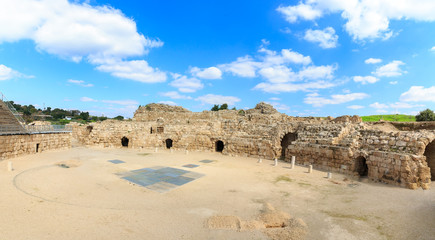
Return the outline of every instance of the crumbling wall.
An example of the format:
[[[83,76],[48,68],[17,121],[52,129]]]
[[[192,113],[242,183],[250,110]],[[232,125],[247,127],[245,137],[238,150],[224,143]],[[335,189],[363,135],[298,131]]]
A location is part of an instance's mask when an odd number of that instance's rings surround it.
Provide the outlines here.
[[[33,154],[49,150],[58,149],[66,149],[71,147],[71,133],[50,133],[48,134],[26,134],[4,135],[0,135],[0,160],[12,158],[28,154]]]
[[[246,156],[270,159],[281,158],[286,161],[290,161],[291,156],[296,156],[297,164],[312,165],[318,169],[341,172],[351,175],[359,176],[358,169],[358,159],[364,158],[368,169],[367,176],[371,180],[413,188],[428,188],[431,180],[430,168],[427,163],[425,152],[426,146],[435,139],[435,131],[430,129],[414,131],[402,131],[392,125],[377,125],[362,123],[361,118],[354,116],[344,116],[336,118],[297,118],[278,113],[272,106],[261,102],[253,109],[238,111],[234,110],[192,112],[182,108],[159,104],[151,104],[138,108],[132,121],[115,121],[111,120],[92,124],[88,126],[79,126],[74,128],[73,134],[82,143],[90,146],[113,147],[122,147],[121,140],[125,136],[129,141],[128,148],[166,148],[166,139],[172,139],[172,148],[193,151],[215,151],[217,141],[222,141],[224,145],[222,153],[234,156]],[[285,135],[290,133],[295,135],[288,145],[283,143]],[[283,150],[283,145],[288,147]]]

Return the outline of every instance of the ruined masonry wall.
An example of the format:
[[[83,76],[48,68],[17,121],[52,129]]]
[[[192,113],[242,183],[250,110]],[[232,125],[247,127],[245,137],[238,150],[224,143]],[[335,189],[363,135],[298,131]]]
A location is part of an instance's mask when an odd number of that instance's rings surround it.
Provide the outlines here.
[[[17,157],[22,155],[33,154],[44,151],[56,149],[66,149],[71,147],[71,133],[52,133],[50,134],[27,134],[5,135],[0,135],[0,160],[2,160]],[[37,144],[39,143],[38,150],[37,152]]]
[[[223,154],[235,156],[245,156],[269,159],[280,158],[289,162],[292,156],[296,156],[297,164],[312,165],[317,169],[343,173],[358,176],[357,158],[364,157],[368,168],[368,178],[372,180],[412,188],[429,188],[431,181],[431,170],[428,165],[425,153],[426,146],[435,139],[435,130],[430,129],[421,129],[423,125],[418,125],[420,130],[405,131],[383,123],[378,123],[374,125],[362,123],[360,118],[346,116],[335,118],[297,118],[278,113],[272,106],[260,102],[254,109],[243,111],[226,110],[215,112],[206,111],[198,113],[190,112],[182,108],[158,104],[150,104],[137,110],[132,121],[118,121],[112,120],[81,126],[74,126],[73,136],[82,143],[89,146],[114,147],[122,147],[121,140],[124,136],[129,139],[128,148],[166,148],[165,139],[172,139],[172,148],[182,150],[215,151],[215,143],[221,140],[224,144]],[[285,147],[282,157],[282,145],[284,136],[289,133],[295,134],[297,139]],[[409,129],[406,125],[400,129]]]

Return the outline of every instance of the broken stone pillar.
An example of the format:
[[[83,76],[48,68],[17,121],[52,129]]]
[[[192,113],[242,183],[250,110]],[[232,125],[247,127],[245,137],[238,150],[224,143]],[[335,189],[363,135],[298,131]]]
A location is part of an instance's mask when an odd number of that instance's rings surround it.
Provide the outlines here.
[[[258,163],[262,163],[262,159],[260,158],[259,157]]]
[[[308,169],[308,173],[312,173],[313,167],[312,165],[309,165]]]
[[[13,169],[12,162],[10,161],[8,161],[8,171],[13,171]]]
[[[327,178],[330,179],[332,178],[332,173],[330,172],[327,173]]]
[[[291,161],[291,169],[294,169],[295,165],[295,156],[292,156]]]
[[[156,146],[155,151],[156,152],[158,152],[158,148]]]
[[[276,157],[274,160],[274,166],[277,166],[278,165],[278,161]]]

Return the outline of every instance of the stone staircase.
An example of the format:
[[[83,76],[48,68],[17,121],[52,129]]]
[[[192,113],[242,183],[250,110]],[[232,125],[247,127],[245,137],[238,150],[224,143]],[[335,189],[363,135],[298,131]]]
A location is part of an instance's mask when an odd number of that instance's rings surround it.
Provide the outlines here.
[[[7,100],[4,95],[0,92],[0,135],[8,134],[25,133],[26,133],[25,124],[25,122],[19,114],[11,104],[7,102]]]
[[[7,105],[2,101],[0,99],[0,125],[16,125],[21,126],[21,124],[9,109]]]

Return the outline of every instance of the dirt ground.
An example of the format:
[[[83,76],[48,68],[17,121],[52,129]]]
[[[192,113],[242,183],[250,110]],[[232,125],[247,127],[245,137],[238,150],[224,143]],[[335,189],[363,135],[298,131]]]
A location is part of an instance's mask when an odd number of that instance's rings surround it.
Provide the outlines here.
[[[156,153],[152,150],[107,149],[77,147],[67,150],[46,152],[13,159],[0,161],[0,240],[39,239],[234,239],[427,239],[435,239],[435,182],[431,190],[412,190],[354,179],[333,172],[333,179],[327,179],[325,172],[315,170],[310,175],[302,165],[291,170],[288,163],[281,162],[275,167],[272,160],[264,160],[260,164],[256,158],[232,157],[216,153],[174,151],[162,150]],[[206,175],[165,193],[159,193],[121,179],[118,173],[154,166],[167,166],[196,172]],[[7,171],[8,161],[13,161],[14,172]],[[189,169],[181,167],[186,164],[198,164],[197,168]],[[121,159],[123,164],[113,164],[107,160]],[[210,163],[198,162],[205,159],[216,160]]]

